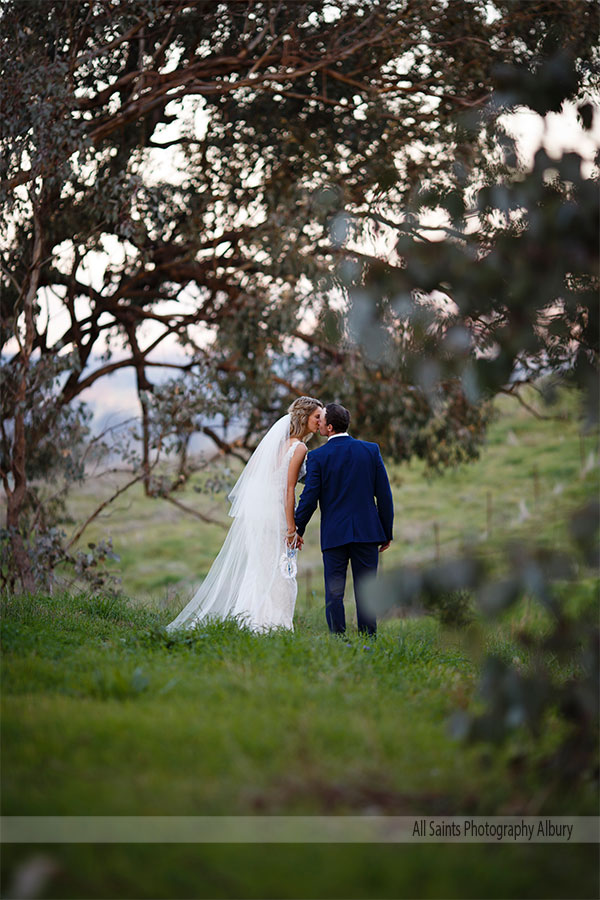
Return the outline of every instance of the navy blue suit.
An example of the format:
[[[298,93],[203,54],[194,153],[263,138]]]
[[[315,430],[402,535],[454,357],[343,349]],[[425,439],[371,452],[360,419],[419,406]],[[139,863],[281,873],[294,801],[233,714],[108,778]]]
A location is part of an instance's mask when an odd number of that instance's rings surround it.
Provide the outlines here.
[[[345,615],[343,601],[348,562],[350,561],[353,575],[359,631],[374,634],[376,630],[376,620],[364,610],[361,592],[361,581],[366,573],[377,570],[380,545],[392,540],[393,518],[393,499],[386,470],[377,444],[353,439],[350,435],[331,437],[325,445],[309,453],[306,459],[307,467],[305,486],[295,513],[297,532],[303,536],[307,524],[319,504],[321,511],[321,545],[325,570],[326,616],[331,632],[340,633],[345,632]]]

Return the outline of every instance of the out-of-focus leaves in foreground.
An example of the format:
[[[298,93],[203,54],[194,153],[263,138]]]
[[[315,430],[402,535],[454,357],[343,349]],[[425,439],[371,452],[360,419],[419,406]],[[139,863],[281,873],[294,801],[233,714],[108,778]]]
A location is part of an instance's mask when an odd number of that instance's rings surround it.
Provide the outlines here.
[[[464,627],[464,647],[477,657],[481,672],[474,711],[457,710],[449,724],[453,735],[460,740],[502,742],[525,727],[536,738],[545,732],[551,712],[558,716],[564,728],[559,745],[551,759],[545,760],[554,781],[561,782],[598,776],[598,686],[600,631],[598,623],[598,581],[588,604],[575,611],[569,609],[569,590],[582,576],[597,577],[600,504],[595,499],[573,514],[568,525],[572,544],[568,552],[555,553],[542,546],[507,545],[502,561],[480,550],[433,566],[403,568],[385,573],[369,585],[370,610],[379,615],[397,606],[411,613],[434,612],[451,625]],[[526,666],[520,658],[508,660],[484,652],[483,621],[494,622],[503,618],[523,596],[544,606],[551,624],[540,634],[522,629],[515,635],[529,661]],[[448,598],[457,594],[471,596],[472,617],[465,617],[459,607],[459,615],[448,616]],[[556,674],[555,660],[569,667],[567,679]]]

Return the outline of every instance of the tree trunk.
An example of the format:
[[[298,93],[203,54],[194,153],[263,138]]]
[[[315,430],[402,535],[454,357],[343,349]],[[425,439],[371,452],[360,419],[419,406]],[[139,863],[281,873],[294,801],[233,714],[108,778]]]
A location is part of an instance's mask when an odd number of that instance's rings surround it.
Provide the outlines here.
[[[188,480],[189,476],[188,457],[190,438],[190,434],[181,434],[181,447],[179,453],[179,463],[177,475],[177,483],[179,487]]]
[[[29,556],[26,549],[21,530],[22,526],[21,515],[27,492],[26,464],[27,450],[25,427],[25,417],[27,398],[27,388],[31,355],[35,337],[34,314],[34,305],[39,284],[42,261],[42,238],[38,198],[32,196],[34,227],[34,239],[32,263],[26,280],[23,285],[23,310],[25,325],[25,334],[22,339],[16,324],[15,333],[19,346],[20,377],[17,386],[15,401],[14,432],[12,451],[11,469],[13,477],[13,487],[7,491],[7,527],[11,534],[11,544],[15,566],[24,591],[30,592],[35,589],[35,581]]]
[[[8,523],[18,517],[19,509],[12,502],[14,495],[12,495],[8,498],[7,509],[7,525],[10,531],[11,549],[15,568],[24,591],[30,593],[34,592],[35,588],[35,581],[29,557],[21,533]]]

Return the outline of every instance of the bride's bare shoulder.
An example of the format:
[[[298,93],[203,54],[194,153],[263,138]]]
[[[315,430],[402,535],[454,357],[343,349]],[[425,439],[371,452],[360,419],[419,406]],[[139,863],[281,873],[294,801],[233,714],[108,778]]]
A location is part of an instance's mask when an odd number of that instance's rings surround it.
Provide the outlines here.
[[[296,456],[302,457],[306,456],[308,449],[306,445],[303,441],[296,439],[290,439],[288,447],[288,452],[293,446],[293,455],[298,455]]]

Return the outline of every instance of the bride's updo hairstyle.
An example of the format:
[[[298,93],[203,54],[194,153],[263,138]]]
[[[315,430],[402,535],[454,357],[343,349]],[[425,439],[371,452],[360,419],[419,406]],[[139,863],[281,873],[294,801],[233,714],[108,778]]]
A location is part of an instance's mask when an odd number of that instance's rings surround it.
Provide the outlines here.
[[[306,396],[301,396],[295,400],[287,410],[291,417],[290,430],[290,437],[301,437],[306,432],[308,419],[316,408],[323,408],[323,404],[317,399]]]

